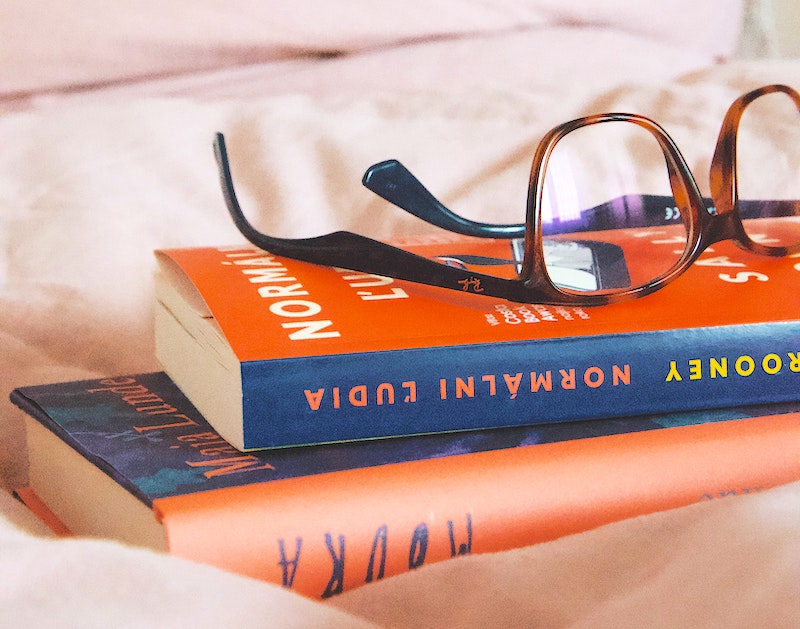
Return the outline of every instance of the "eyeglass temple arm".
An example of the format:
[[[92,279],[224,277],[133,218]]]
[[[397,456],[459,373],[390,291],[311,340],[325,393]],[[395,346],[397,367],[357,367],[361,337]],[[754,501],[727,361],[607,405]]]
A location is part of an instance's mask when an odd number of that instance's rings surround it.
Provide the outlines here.
[[[215,137],[214,147],[224,199],[229,212],[239,231],[254,245],[273,254],[312,263],[402,279],[424,284],[462,291],[472,290],[485,295],[520,301],[535,299],[538,295],[518,281],[486,275],[445,265],[409,252],[351,232],[340,231],[316,237],[300,239],[286,239],[269,236],[255,229],[245,216],[237,199],[233,184],[224,136],[219,132]]]
[[[525,236],[525,224],[492,224],[473,221],[454,213],[437,200],[403,164],[396,160],[387,160],[369,167],[362,178],[363,185],[381,197],[408,212],[434,225],[453,232],[471,236],[490,238],[519,238]]]
[[[362,182],[364,186],[395,205],[428,222],[444,229],[464,235],[491,238],[522,238],[525,234],[525,224],[490,224],[470,220],[451,211],[433,196],[413,174],[398,160],[387,160],[371,166],[365,173]],[[608,210],[614,210],[614,199],[593,208],[582,211],[579,219],[550,224],[541,225],[544,235],[567,234],[598,229],[622,229],[642,225],[630,223],[626,213],[614,217],[610,223]],[[606,221],[602,227],[595,226],[590,219],[593,214],[597,214],[599,210],[605,211]],[[660,221],[656,220],[656,224],[668,224],[667,220]],[[670,197],[660,197],[659,201],[668,201]]]

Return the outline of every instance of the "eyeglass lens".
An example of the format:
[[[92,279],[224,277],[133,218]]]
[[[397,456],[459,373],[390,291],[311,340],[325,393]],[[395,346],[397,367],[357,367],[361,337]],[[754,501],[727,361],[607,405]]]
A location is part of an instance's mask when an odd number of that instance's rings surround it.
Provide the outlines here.
[[[647,285],[673,268],[678,262],[687,244],[688,232],[674,198],[664,153],[656,137],[647,129],[627,121],[612,120],[579,127],[561,138],[555,145],[546,164],[541,204],[541,222],[546,270],[552,281],[563,290],[582,293],[611,293]]]
[[[761,96],[748,105],[741,118],[737,134],[736,167],[739,212],[747,235],[756,243],[769,246],[790,246],[800,241],[800,132],[800,116],[794,103],[781,92]]]

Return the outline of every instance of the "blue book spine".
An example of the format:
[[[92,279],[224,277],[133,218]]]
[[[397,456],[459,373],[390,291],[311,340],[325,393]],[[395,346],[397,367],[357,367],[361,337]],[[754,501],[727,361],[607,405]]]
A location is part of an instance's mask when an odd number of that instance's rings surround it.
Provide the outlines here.
[[[245,448],[259,448],[502,427],[530,425],[797,400],[800,395],[800,321],[793,321],[688,329],[678,329],[595,336],[335,355],[242,363]]]

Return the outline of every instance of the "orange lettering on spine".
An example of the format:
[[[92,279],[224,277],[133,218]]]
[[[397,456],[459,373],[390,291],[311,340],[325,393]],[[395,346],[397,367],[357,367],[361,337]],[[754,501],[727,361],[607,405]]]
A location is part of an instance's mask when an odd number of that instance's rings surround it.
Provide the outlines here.
[[[205,467],[216,466],[216,468],[203,473],[206,478],[242,472],[275,469],[272,465],[266,463],[257,465],[260,461],[256,456],[250,455],[205,461],[187,461],[186,464],[191,467]]]
[[[311,410],[315,411],[319,410],[324,394],[325,389],[319,389],[315,392],[308,390],[304,391],[307,401]]]
[[[552,376],[550,370],[542,374],[538,374],[535,372],[531,372],[531,392],[534,393],[538,392],[540,388],[547,391],[552,391]]]
[[[512,399],[515,399],[517,395],[522,378],[522,373],[518,373],[513,376],[509,374],[504,374],[504,379]]]
[[[362,407],[367,405],[368,398],[367,397],[367,390],[365,385],[359,385],[351,389],[349,393],[349,400],[352,406],[357,406]]]

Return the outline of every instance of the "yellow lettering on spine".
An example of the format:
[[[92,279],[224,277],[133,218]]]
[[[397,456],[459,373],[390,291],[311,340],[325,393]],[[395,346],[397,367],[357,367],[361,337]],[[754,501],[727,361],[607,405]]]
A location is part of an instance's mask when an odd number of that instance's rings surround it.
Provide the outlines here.
[[[689,380],[697,380],[702,379],[702,364],[701,360],[697,359],[692,359],[688,361],[689,367]]]
[[[754,372],[755,368],[755,362],[750,356],[745,355],[738,357],[735,363],[735,369],[738,374],[742,376],[750,376]]]
[[[770,375],[774,375],[780,372],[782,367],[782,360],[780,356],[774,353],[772,353],[765,356],[762,361],[762,367],[765,373]]]
[[[667,382],[674,381],[682,381],[682,378],[678,370],[676,361],[672,360],[669,364],[669,370],[666,379]]]
[[[728,375],[728,362],[726,357],[721,359],[711,358],[709,362],[709,373],[711,378],[721,377],[725,379]]]

